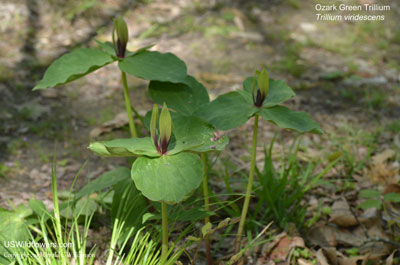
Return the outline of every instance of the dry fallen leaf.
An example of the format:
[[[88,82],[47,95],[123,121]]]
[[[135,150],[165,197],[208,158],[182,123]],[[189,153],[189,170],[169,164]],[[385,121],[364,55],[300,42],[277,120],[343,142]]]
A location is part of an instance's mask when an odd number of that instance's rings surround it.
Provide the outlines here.
[[[394,262],[394,256],[398,250],[394,250],[396,251],[393,251],[391,255],[386,259],[386,265],[395,265]]]
[[[272,251],[282,238],[286,237],[287,236],[286,232],[283,232],[274,237],[274,240],[271,242],[264,244],[261,251],[262,256],[267,256]]]
[[[275,262],[271,260],[267,261],[263,258],[259,258],[257,261],[256,265],[276,265],[276,264]]]
[[[307,235],[307,238],[311,245],[316,246],[326,247],[335,246],[337,245],[335,234],[336,228],[322,224],[317,224],[311,228]]]
[[[270,255],[270,259],[275,260],[280,260],[285,261],[291,250],[296,247],[300,247],[304,248],[305,246],[304,240],[300,237],[292,237],[286,236],[280,240],[278,244],[272,251]]]
[[[297,260],[298,265],[312,265],[314,264],[309,261],[302,258],[301,258]]]
[[[378,154],[374,155],[371,159],[372,161],[369,172],[369,175],[374,183],[382,183],[380,184],[393,183],[394,176],[397,174],[396,169],[391,166],[387,164],[387,161],[395,155],[395,151],[391,149],[385,149],[384,151]]]
[[[326,263],[324,263],[319,260],[317,261],[319,261],[321,265],[327,265],[325,264],[332,265],[355,265],[359,264],[357,262],[361,260],[365,260],[367,256],[347,257],[340,252],[334,248],[324,248],[323,247],[322,252],[326,258]],[[318,260],[318,255],[317,258]]]
[[[378,259],[382,257],[390,254],[393,249],[391,245],[383,243],[384,242],[371,241],[366,238],[364,234],[365,234],[364,230],[359,226],[354,232],[355,237],[365,238],[363,243],[359,249],[359,253],[366,255],[368,255],[368,259]],[[389,237],[385,233],[385,232],[378,221],[374,226],[368,227],[367,231],[369,238],[378,238],[382,239],[389,240]]]
[[[382,194],[384,195],[388,193],[400,193],[400,184],[396,183],[390,183],[389,185],[385,186],[385,188]]]
[[[381,164],[385,162],[391,158],[395,155],[395,151],[391,149],[385,149],[384,151],[378,154],[374,155],[371,159],[373,164]]]
[[[347,229],[337,227],[333,225],[319,225],[312,228],[308,234],[307,238],[313,246],[328,247],[336,247],[337,245],[350,246],[360,246],[365,242],[367,238],[363,234],[357,235],[353,232]]]
[[[105,133],[110,132],[115,129],[117,129],[128,124],[128,117],[126,113],[127,112],[123,112],[118,114],[113,119],[102,124],[102,125],[91,130],[90,134],[90,138],[94,138],[99,136]]]
[[[331,265],[328,262],[328,261],[323,252],[322,248],[320,248],[315,254],[316,257],[319,264],[322,265]]]
[[[352,226],[357,225],[357,221],[356,219],[350,210],[350,207],[346,201],[342,200],[340,201],[336,201],[332,206],[332,211],[330,217],[330,221],[340,226],[344,227],[348,227]]]
[[[379,225],[381,215],[380,210],[374,207],[375,208],[369,208],[365,210],[359,218],[359,220],[366,228],[371,227],[375,225]]]
[[[330,265],[339,265],[338,260],[336,248],[330,247],[326,248],[322,248],[323,252],[328,260]]]
[[[338,260],[339,261],[339,265],[358,265],[358,261],[363,260],[365,260],[365,257],[361,256],[357,257],[350,257],[340,256]]]

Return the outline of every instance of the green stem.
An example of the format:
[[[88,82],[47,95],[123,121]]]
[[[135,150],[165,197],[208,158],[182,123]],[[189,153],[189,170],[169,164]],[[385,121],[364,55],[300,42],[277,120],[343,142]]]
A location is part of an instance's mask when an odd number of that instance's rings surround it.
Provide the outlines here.
[[[161,202],[162,204],[162,254],[161,259],[163,263],[165,263],[167,259],[168,249],[168,220],[167,209],[167,205],[165,202]]]
[[[205,153],[202,153],[201,156],[203,167],[203,188],[204,204],[204,208],[208,213],[210,209],[209,204],[209,198],[208,183],[208,179],[207,170],[208,172],[207,165],[207,158]],[[212,260],[210,246],[210,240],[208,236],[206,236],[205,239],[205,246],[206,250],[207,264],[210,265],[212,264]],[[209,216],[207,216],[204,221],[205,221],[205,225],[206,224],[210,222],[210,220]]]
[[[203,186],[204,204],[205,210],[208,212],[210,210],[209,205],[209,196],[208,185],[207,166],[207,161],[206,154],[202,153],[201,156],[203,167]],[[205,219],[206,223],[210,221],[209,217],[207,216]]]
[[[238,253],[240,249],[241,245],[241,239],[245,224],[247,214],[250,201],[250,197],[251,195],[254,176],[256,163],[256,151],[257,143],[258,123],[259,115],[255,113],[254,121],[252,146],[251,161],[249,176],[245,199],[242,210],[239,226],[236,239],[235,248],[235,252]]]
[[[128,86],[127,81],[126,74],[125,72],[121,72],[121,76],[123,84],[124,92],[125,105],[128,116],[129,124],[129,126],[132,138],[136,138],[137,136],[135,125],[132,113],[131,104],[129,94]]]

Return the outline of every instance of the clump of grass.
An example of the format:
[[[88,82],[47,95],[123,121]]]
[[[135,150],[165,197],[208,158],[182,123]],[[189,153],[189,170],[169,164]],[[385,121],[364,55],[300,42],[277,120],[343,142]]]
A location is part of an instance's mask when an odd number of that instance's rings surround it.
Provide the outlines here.
[[[299,141],[294,141],[289,150],[288,154],[282,159],[282,163],[279,168],[274,166],[272,158],[272,152],[275,140],[275,136],[268,149],[264,151],[265,154],[264,167],[261,171],[256,168],[257,179],[255,191],[259,200],[255,211],[251,219],[256,220],[274,221],[281,229],[286,229],[289,223],[295,223],[300,230],[303,226],[305,221],[306,208],[303,203],[303,200],[308,191],[323,183],[322,178],[331,168],[335,166],[340,159],[340,156],[332,161],[319,172],[315,172],[316,168],[321,165],[321,161],[311,161],[305,164],[301,162],[296,158],[300,147]]]

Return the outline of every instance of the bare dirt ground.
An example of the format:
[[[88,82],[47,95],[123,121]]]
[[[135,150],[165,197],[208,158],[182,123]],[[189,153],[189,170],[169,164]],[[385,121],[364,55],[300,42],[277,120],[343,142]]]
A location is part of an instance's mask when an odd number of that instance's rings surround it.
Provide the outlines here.
[[[9,208],[9,201],[15,204],[26,203],[32,196],[51,204],[50,179],[51,160],[56,146],[59,184],[65,189],[69,188],[79,168],[88,161],[80,175],[78,186],[112,168],[126,163],[122,159],[107,160],[96,157],[87,150],[91,131],[124,110],[119,73],[115,65],[106,67],[80,80],[61,87],[39,92],[30,91],[51,61],[72,48],[88,45],[95,46],[94,39],[110,40],[113,16],[122,14],[128,22],[130,33],[129,49],[133,50],[155,42],[154,50],[173,52],[186,62],[189,73],[197,77],[208,89],[212,97],[241,87],[241,82],[256,69],[266,67],[274,78],[286,80],[296,91],[297,97],[288,104],[295,109],[308,111],[326,132],[323,136],[304,136],[301,159],[309,161],[327,158],[336,152],[348,153],[357,165],[367,157],[361,167],[348,173],[349,161],[345,159],[327,175],[335,187],[319,188],[308,196],[309,217],[312,217],[319,204],[332,208],[335,201],[344,201],[357,211],[357,192],[366,187],[381,190],[398,188],[399,176],[400,116],[400,58],[399,3],[392,1],[391,11],[385,13],[386,19],[382,22],[318,22],[315,18],[314,1],[187,1],[183,0],[165,1],[161,0],[140,2],[111,0],[95,1],[93,6],[84,9],[78,1],[3,0],[0,5],[0,205]],[[234,163],[247,165],[249,154],[245,145],[251,142],[251,122],[237,130],[228,132],[232,142],[223,157],[234,159]],[[142,114],[152,106],[143,81],[131,77],[128,82],[132,90],[132,102]],[[260,142],[268,144],[277,130],[265,122],[261,124]],[[125,125],[96,139],[110,138],[129,135]],[[293,141],[294,135],[284,131],[281,143],[276,145],[277,151]],[[340,238],[336,246],[357,244]],[[328,224],[329,216],[321,217],[319,229],[326,229],[321,223]],[[379,225],[383,235],[393,241],[384,225]],[[322,245],[314,238],[309,239],[306,244]],[[262,166],[263,153],[260,145],[259,165]],[[217,179],[212,183],[224,182]],[[261,262],[266,256],[260,255]],[[382,154],[390,154],[382,159]]]

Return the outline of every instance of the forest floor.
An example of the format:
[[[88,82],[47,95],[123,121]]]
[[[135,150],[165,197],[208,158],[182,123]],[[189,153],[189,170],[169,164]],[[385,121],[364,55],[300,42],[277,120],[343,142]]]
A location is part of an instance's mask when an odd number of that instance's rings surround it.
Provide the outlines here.
[[[69,188],[78,170],[87,162],[78,179],[79,186],[112,168],[127,163],[122,159],[103,159],[95,156],[86,148],[92,139],[107,139],[128,135],[126,119],[117,114],[124,112],[123,96],[119,73],[115,65],[108,66],[84,78],[61,87],[38,92],[30,91],[53,60],[73,48],[87,45],[96,46],[94,39],[110,40],[113,16],[120,13],[127,20],[130,32],[129,50],[155,43],[154,50],[174,53],[186,62],[189,72],[206,86],[213,99],[218,95],[241,87],[241,82],[255,70],[265,67],[273,78],[285,80],[295,91],[297,96],[287,104],[297,110],[307,111],[323,128],[325,135],[302,135],[298,158],[305,165],[312,163],[316,164],[313,175],[320,172],[336,157],[342,157],[338,163],[324,175],[324,183],[306,194],[302,205],[307,211],[304,231],[280,230],[276,227],[276,241],[250,255],[248,264],[276,264],[272,260],[287,259],[292,245],[321,251],[314,254],[337,260],[334,264],[349,265],[369,259],[385,260],[399,245],[400,211],[397,204],[385,202],[382,210],[375,207],[365,210],[358,207],[366,199],[360,198],[360,190],[373,189],[384,194],[392,192],[400,193],[400,88],[400,29],[399,25],[400,3],[392,1],[390,12],[384,12],[385,20],[381,22],[316,21],[315,1],[285,0],[255,1],[166,1],[160,0],[139,2],[115,0],[93,1],[94,5],[84,6],[80,1],[32,0],[2,0],[0,9],[0,206],[10,208],[10,201],[15,205],[27,202],[32,196],[51,205],[51,162],[56,149],[59,183],[64,190]],[[226,160],[231,163],[227,170],[236,192],[243,192],[244,188],[239,180],[238,168],[245,168],[249,163],[252,121],[238,129],[227,132],[231,143],[215,165],[211,188],[217,190],[224,185],[224,179],[217,173],[225,170]],[[259,137],[258,167],[262,169],[264,158],[263,147],[269,145],[275,133],[281,132],[274,147],[274,160],[278,167],[296,135],[262,122]],[[129,77],[132,102],[142,115],[153,106],[146,91],[147,82]],[[103,131],[101,124],[111,121],[112,131]],[[264,225],[268,224],[266,220],[259,220]],[[372,2],[362,0],[353,3]],[[380,242],[372,241],[377,236]]]

